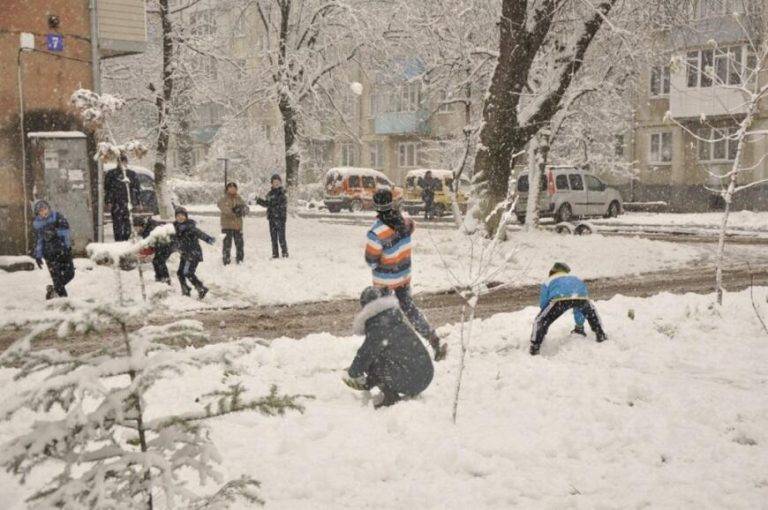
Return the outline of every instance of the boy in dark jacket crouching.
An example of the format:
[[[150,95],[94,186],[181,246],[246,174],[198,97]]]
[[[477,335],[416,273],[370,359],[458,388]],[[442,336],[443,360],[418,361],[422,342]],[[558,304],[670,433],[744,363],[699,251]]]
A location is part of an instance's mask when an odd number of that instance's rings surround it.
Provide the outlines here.
[[[369,390],[377,386],[383,394],[382,401],[374,406],[376,408],[393,405],[403,397],[414,397],[424,391],[433,379],[433,366],[429,353],[400,310],[398,299],[386,290],[368,286],[363,292],[360,299],[362,309],[356,317],[354,324],[356,334],[365,334],[365,339],[346,375],[343,379],[346,384],[355,390]]]
[[[34,255],[38,268],[42,269],[44,259],[52,279],[53,285],[48,285],[46,291],[46,300],[55,297],[67,297],[66,285],[74,278],[75,269],[71,252],[71,245],[70,228],[66,219],[61,213],[52,210],[48,202],[41,200],[34,204],[35,217],[33,223],[36,241]]]
[[[201,240],[211,245],[215,242],[214,238],[197,228],[194,220],[189,219],[186,209],[179,207],[175,212],[174,228],[176,233],[176,246],[181,256],[177,275],[179,279],[183,295],[190,296],[191,290],[187,283],[187,279],[194,286],[200,299],[204,298],[209,289],[197,278],[196,273],[197,266],[203,259],[203,254],[199,242]]]

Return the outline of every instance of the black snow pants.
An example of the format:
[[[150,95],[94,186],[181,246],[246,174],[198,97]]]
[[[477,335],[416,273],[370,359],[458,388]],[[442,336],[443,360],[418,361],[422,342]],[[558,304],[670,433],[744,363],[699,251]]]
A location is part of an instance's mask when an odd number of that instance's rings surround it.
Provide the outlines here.
[[[223,229],[222,231],[225,235],[223,242],[223,262],[225,265],[230,263],[231,259],[231,250],[233,239],[236,249],[236,260],[238,263],[244,261],[244,239],[241,230],[231,229]]]
[[[64,297],[68,296],[65,286],[74,278],[75,270],[71,256],[63,255],[59,257],[45,259],[52,280],[55,293],[59,297]]]
[[[418,333],[427,340],[429,340],[436,336],[434,331],[420,310],[419,310],[412,297],[409,286],[406,286],[395,289],[395,295],[399,301],[400,307],[403,312]]]
[[[170,274],[167,265],[167,261],[172,253],[172,249],[169,247],[156,248],[152,262],[156,281],[170,283]]]
[[[286,219],[269,219],[269,227],[271,239],[273,258],[278,258],[280,255],[278,248],[278,244],[284,257],[288,257],[288,250],[286,238]]]
[[[550,326],[562,315],[569,310],[576,309],[580,310],[586,318],[593,332],[600,338],[605,336],[603,328],[598,314],[592,302],[587,299],[570,299],[564,300],[553,301],[539,313],[534,322],[531,340],[531,345],[538,349],[541,345],[547,333]]]
[[[187,280],[198,290],[204,287],[203,283],[196,277],[196,270],[200,260],[188,258],[182,255],[177,273],[183,293],[188,296],[190,288],[187,284]]]
[[[125,207],[112,207],[111,214],[113,228],[114,241],[126,241],[130,239],[131,235],[131,227],[130,216],[126,205]]]

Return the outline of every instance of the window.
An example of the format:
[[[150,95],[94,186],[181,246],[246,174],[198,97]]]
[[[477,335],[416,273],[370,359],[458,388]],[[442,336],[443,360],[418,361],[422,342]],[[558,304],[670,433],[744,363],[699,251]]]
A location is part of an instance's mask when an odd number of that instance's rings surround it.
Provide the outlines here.
[[[697,134],[701,139],[698,140],[698,157],[699,161],[734,161],[738,147],[738,141],[735,137],[737,130],[736,128],[730,128],[718,129],[706,127],[699,130]]]
[[[718,48],[714,50],[710,49],[690,51],[686,55],[687,78],[687,87],[691,88],[700,87],[710,87],[714,85],[738,85],[742,83],[742,77],[744,73],[744,56],[746,52],[742,45]],[[747,56],[747,66],[749,66],[749,56]]]
[[[375,91],[369,94],[369,117],[376,117],[379,113],[380,97],[378,91]]]
[[[670,94],[670,68],[669,64],[664,66],[654,66],[651,68],[650,89],[650,95],[655,97],[658,96],[665,96]]]
[[[351,188],[359,188],[361,185],[360,177],[355,175],[348,177],[348,186]]]
[[[342,143],[341,146],[341,166],[354,166],[356,163],[356,153],[354,145],[350,143]]]
[[[729,16],[735,13],[742,13],[746,12],[745,3],[749,0],[699,0],[698,5],[697,15],[699,19],[704,19],[723,16]]]
[[[650,134],[649,155],[649,162],[658,164],[659,163],[670,163],[672,160],[672,132],[659,132]]]
[[[362,179],[362,184],[364,188],[373,189],[377,188],[376,187],[376,181],[374,177],[372,176],[363,176]]]
[[[380,177],[376,177],[376,179],[377,187],[386,188],[392,188],[392,183],[387,180],[387,179]]]
[[[571,189],[575,191],[581,191],[584,189],[583,182],[581,175],[577,174],[569,174],[569,180]]]
[[[421,82],[413,82],[393,87],[389,87],[378,91],[373,95],[377,97],[371,99],[371,111],[373,116],[383,113],[415,112],[421,109]]]
[[[377,142],[368,143],[369,160],[371,167],[376,168],[382,168],[385,166],[384,159],[384,151],[381,143]]]
[[[456,102],[450,102],[454,100],[447,91],[443,90],[440,93],[440,104],[438,108],[438,112],[443,113],[451,113],[455,111],[457,104]]]
[[[243,79],[246,75],[247,70],[246,67],[247,64],[245,59],[235,59],[233,63],[235,68],[235,72],[238,79]]]
[[[190,24],[192,27],[192,31],[193,35],[213,35],[216,31],[216,21],[213,10],[209,9],[205,10],[201,10],[191,13],[190,18]]]
[[[587,184],[587,189],[590,191],[604,191],[605,187],[601,181],[595,177],[590,175],[585,175],[585,179]]]
[[[232,29],[234,38],[240,38],[245,37],[246,33],[245,22],[246,18],[243,12],[236,11],[234,14],[234,21]]]
[[[419,159],[419,148],[417,142],[404,142],[398,144],[398,166],[401,168],[408,168],[417,166]]]
[[[519,192],[529,192],[529,183],[528,176],[529,175],[525,174],[518,177],[517,188]],[[540,191],[547,191],[547,179],[543,176],[541,176],[540,181]]]
[[[568,176],[564,174],[561,174],[556,176],[555,180],[556,188],[559,190],[569,190]]]
[[[625,138],[623,134],[618,134],[614,136],[614,155],[617,157],[623,157],[625,153]]]

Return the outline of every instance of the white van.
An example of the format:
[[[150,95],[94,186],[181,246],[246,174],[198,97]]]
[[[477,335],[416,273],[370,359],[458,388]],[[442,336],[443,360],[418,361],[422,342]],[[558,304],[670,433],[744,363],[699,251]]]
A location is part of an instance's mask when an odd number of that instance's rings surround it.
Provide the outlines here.
[[[540,217],[553,217],[556,222],[566,222],[576,218],[585,217],[615,217],[623,212],[623,203],[619,192],[615,189],[607,186],[590,172],[571,166],[549,166],[541,178],[539,204],[539,211]],[[518,176],[517,183],[518,200],[514,210],[519,222],[524,223],[525,219],[529,186],[528,174],[524,173]]]

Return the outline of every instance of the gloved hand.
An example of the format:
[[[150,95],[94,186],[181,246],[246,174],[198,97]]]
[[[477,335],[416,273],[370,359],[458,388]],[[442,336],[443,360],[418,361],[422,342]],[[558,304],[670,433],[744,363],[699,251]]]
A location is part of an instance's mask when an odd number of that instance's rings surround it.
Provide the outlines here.
[[[571,333],[573,334],[577,334],[582,336],[586,336],[585,330],[583,325],[576,325],[572,331]]]
[[[360,391],[366,390],[367,377],[364,375],[353,378],[347,374],[342,377],[343,382],[348,386],[353,389]]]
[[[39,269],[43,269],[43,260],[40,258],[36,258],[35,261]]]
[[[215,238],[211,238],[207,240],[205,241],[210,245],[215,245]]]

